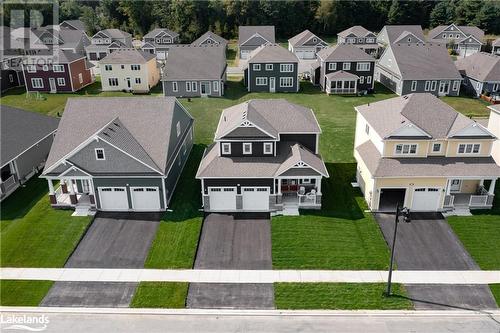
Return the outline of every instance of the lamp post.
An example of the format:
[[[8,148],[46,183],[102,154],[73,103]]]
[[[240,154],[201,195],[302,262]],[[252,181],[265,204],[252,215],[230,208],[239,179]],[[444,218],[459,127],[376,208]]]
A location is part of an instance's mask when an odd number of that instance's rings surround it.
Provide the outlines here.
[[[399,216],[403,216],[406,223],[410,223],[410,210],[406,207],[400,208],[399,203],[398,203],[396,207],[396,212],[395,221],[394,232],[391,250],[391,254],[389,271],[387,289],[385,295],[390,297],[391,293],[392,276],[395,246],[397,233],[397,229],[399,221]]]

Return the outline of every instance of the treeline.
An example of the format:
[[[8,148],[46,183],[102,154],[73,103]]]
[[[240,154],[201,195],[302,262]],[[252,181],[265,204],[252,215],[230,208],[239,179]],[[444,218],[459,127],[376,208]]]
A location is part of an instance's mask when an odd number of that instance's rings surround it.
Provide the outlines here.
[[[333,35],[353,25],[362,25],[369,30],[378,31],[386,24],[420,24],[425,29],[442,24],[457,23],[463,25],[476,25],[491,34],[500,34],[500,1],[447,0],[435,1],[405,1],[391,0],[373,1],[315,0],[300,1],[290,0],[279,1],[267,0],[151,0],[144,1],[132,0],[108,0],[94,1],[60,0],[59,20],[80,18],[85,24],[88,34],[91,35],[102,28],[118,28],[131,33],[136,37],[140,37],[155,27],[167,27],[180,33],[183,41],[191,41],[209,29],[226,38],[236,38],[239,25],[272,25],[276,27],[277,37],[285,39],[307,29],[324,36]],[[38,20],[43,20],[43,24],[52,24],[52,6],[44,4],[35,4],[21,5],[5,1],[3,9],[4,24],[10,24],[12,9],[37,9],[42,14]],[[30,20],[26,14],[26,25]]]

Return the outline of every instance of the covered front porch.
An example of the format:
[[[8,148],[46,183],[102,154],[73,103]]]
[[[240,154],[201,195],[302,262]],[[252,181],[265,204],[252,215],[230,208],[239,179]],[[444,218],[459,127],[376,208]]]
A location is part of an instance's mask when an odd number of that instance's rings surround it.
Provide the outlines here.
[[[47,178],[49,190],[49,195],[51,206],[57,208],[71,208],[84,207],[95,208],[95,193],[92,180],[87,177],[80,177],[76,178]],[[56,182],[56,186],[54,186],[54,182]]]
[[[321,182],[322,176],[317,177],[304,177],[282,178],[277,178],[277,200],[282,203],[284,208],[289,207],[294,207],[308,209],[321,209],[321,199],[322,195],[321,190]]]
[[[483,178],[479,179],[461,178],[455,178],[451,179],[448,179],[446,189],[443,207],[445,209],[458,209],[462,208],[475,209],[488,209],[492,207],[493,203],[495,186],[496,184],[496,179],[487,179]]]
[[[326,83],[326,90],[325,88],[327,94],[357,94],[357,84],[359,77],[351,73],[340,70],[340,71],[330,73],[325,75]]]

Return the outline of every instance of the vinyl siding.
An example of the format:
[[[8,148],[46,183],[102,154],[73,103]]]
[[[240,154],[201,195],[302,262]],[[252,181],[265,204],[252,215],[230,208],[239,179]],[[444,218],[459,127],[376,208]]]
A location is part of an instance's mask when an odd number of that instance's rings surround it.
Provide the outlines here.
[[[360,83],[359,78],[357,82],[357,87],[358,91],[373,89],[374,83],[374,77],[375,61],[362,61],[362,63],[370,62],[370,71],[357,71],[357,61],[352,61],[349,70],[345,70],[345,72],[351,73],[360,77],[363,76],[364,78],[364,83]],[[325,75],[333,72],[337,72],[343,70],[343,66],[344,62],[322,62],[320,86],[324,92],[326,80]],[[329,70],[329,63],[336,63],[336,70]],[[371,82],[369,85],[367,82],[367,76],[371,77]]]
[[[19,179],[23,179],[27,175],[32,172],[34,168],[37,168],[41,163],[46,161],[53,141],[54,135],[50,135],[36,145],[32,147],[25,152],[16,159],[16,163],[19,173],[18,175]]]
[[[148,91],[158,83],[160,78],[160,72],[156,65],[156,61],[154,58],[145,63],[139,64],[141,67],[139,71],[131,70],[131,64],[112,64],[112,71],[105,71],[105,63],[100,63],[101,73],[101,83],[103,91],[118,91],[125,90]],[[111,86],[109,83],[109,78],[118,78],[118,86]],[[135,83],[135,78],[140,78],[142,83],[138,84]],[[130,89],[128,86],[127,79],[130,79]],[[125,66],[122,70],[121,66]]]
[[[265,70],[265,63],[260,63],[261,70],[256,72],[253,68],[253,63],[248,65],[248,67],[245,71],[245,84],[250,92],[269,92],[270,90],[269,86],[271,77],[275,77],[275,92],[298,92],[298,63],[285,63],[288,64],[293,64],[293,72],[280,72],[280,63],[273,63],[273,70]],[[280,77],[292,77],[293,82],[291,87],[280,87]],[[267,85],[256,85],[256,77],[267,77]],[[250,79],[248,83],[248,73],[250,73]]]
[[[162,82],[163,86],[163,90],[164,96],[187,97],[201,97],[201,82],[210,82],[210,93],[206,96],[217,97],[223,96],[224,92],[225,70],[222,77],[217,79],[197,80],[190,81],[182,80],[165,80]],[[196,82],[196,91],[186,91],[186,82]],[[219,82],[219,88],[217,92],[213,90],[214,82]],[[178,91],[173,91],[173,82],[177,82]]]

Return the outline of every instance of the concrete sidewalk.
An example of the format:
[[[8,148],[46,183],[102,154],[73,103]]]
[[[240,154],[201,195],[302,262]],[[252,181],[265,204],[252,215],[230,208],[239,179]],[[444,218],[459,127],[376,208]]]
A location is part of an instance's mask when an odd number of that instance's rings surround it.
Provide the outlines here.
[[[324,282],[355,283],[374,283],[387,281],[387,271],[352,271],[340,270],[336,271],[318,270],[209,270],[195,269],[191,270],[147,269],[112,269],[90,268],[0,268],[0,279],[27,280],[76,281],[125,282],[157,281],[207,283],[263,283],[286,282]],[[500,283],[500,271],[393,271],[393,282],[408,284],[485,284]]]

